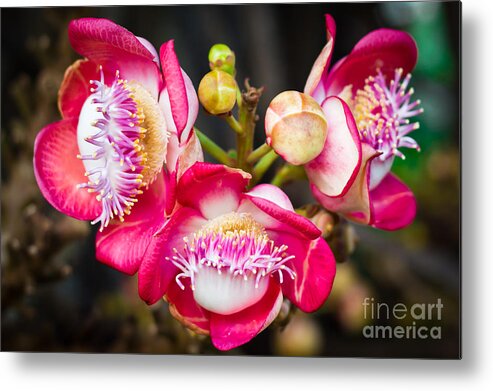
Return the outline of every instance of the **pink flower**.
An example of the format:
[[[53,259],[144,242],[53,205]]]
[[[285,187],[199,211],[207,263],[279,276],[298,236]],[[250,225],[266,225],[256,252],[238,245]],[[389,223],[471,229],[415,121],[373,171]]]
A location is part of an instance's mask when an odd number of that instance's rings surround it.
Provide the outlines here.
[[[42,194],[56,209],[72,217],[102,224],[96,239],[96,255],[99,260],[125,273],[132,274],[137,271],[151,236],[162,223],[167,201],[168,172],[174,172],[182,159],[186,163],[200,159],[201,150],[197,151],[197,140],[191,131],[198,111],[198,101],[191,81],[180,67],[171,40],[162,46],[159,59],[156,51],[150,43],[109,20],[89,18],[72,21],[69,26],[69,37],[72,47],[85,58],[77,61],[68,68],[59,91],[58,105],[63,119],[45,127],[37,136],[34,149],[34,172]],[[168,170],[162,170],[164,163]]]
[[[387,230],[401,229],[413,221],[416,211],[416,202],[412,191],[394,175],[390,173],[395,156],[405,158],[399,148],[410,148],[419,150],[419,145],[407,134],[419,127],[419,123],[410,123],[409,119],[423,111],[419,107],[420,101],[410,101],[414,90],[408,87],[413,69],[417,60],[417,47],[412,37],[404,32],[387,29],[378,29],[368,34],[358,42],[349,55],[340,60],[329,70],[335,35],[335,23],[330,15],[326,15],[328,41],[314,64],[306,84],[304,92],[319,102],[327,118],[328,132],[322,152],[305,166],[314,196],[325,208],[342,214],[354,221]]]
[[[196,163],[178,180],[176,195],[179,207],[153,238],[147,250],[139,272],[139,294],[150,305],[164,296],[174,317],[196,332],[210,335],[214,346],[221,350],[228,350],[248,342],[272,322],[278,313],[284,296],[305,312],[316,311],[323,303],[330,292],[335,273],[335,261],[329,246],[320,236],[320,231],[308,220],[295,212],[287,196],[277,187],[267,184],[259,185],[247,192],[246,187],[251,176],[240,170],[214,164]]]

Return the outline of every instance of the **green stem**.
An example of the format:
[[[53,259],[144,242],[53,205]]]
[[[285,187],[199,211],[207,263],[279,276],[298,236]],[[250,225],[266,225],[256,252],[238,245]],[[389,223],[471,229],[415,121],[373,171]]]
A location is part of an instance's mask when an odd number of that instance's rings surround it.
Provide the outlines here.
[[[300,166],[296,166],[288,164],[284,164],[282,168],[278,171],[272,180],[271,184],[276,186],[281,187],[286,183],[295,180],[300,180],[306,178],[306,174],[304,169]]]
[[[204,150],[210,154],[214,158],[219,162],[226,165],[231,166],[235,163],[231,158],[226,151],[225,151],[203,133],[196,128],[195,127],[195,132]]]
[[[233,115],[229,115],[224,117],[225,120],[232,129],[238,134],[239,134],[243,133],[243,129],[241,125],[236,119]]]
[[[279,157],[274,150],[271,150],[261,158],[258,162],[254,167],[252,173],[253,178],[252,181],[252,185],[259,182],[262,178],[266,172],[272,165],[276,160]]]
[[[264,144],[259,147],[250,153],[250,154],[247,158],[247,163],[251,164],[255,163],[273,149],[268,145],[264,143]]]

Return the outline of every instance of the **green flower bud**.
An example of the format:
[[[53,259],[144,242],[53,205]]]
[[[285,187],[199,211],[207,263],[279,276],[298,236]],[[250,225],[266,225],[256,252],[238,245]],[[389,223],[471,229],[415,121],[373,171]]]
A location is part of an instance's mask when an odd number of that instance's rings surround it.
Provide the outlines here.
[[[205,110],[214,115],[218,115],[227,113],[231,111],[236,103],[237,91],[236,81],[230,74],[220,70],[216,69],[206,74],[202,79],[199,85],[198,92],[199,99]]]
[[[210,69],[213,70],[217,69],[228,73],[233,76],[235,75],[235,54],[227,45],[223,44],[215,44],[210,49],[208,57],[209,61]]]

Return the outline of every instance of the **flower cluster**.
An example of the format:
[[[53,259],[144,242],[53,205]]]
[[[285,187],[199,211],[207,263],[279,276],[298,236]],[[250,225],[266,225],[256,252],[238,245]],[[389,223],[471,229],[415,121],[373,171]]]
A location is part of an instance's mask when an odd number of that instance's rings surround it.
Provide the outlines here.
[[[71,21],[68,31],[71,45],[83,58],[68,67],[60,88],[58,103],[62,119],[41,129],[34,146],[34,171],[41,193],[54,208],[72,217],[100,225],[96,238],[96,256],[99,261],[127,274],[138,274],[139,295],[149,304],[165,299],[173,316],[195,333],[209,335],[215,348],[226,351],[250,341],[274,321],[287,300],[305,312],[317,311],[329,296],[335,276],[335,258],[323,232],[299,210],[295,210],[288,196],[280,189],[285,180],[297,178],[296,165],[307,175],[313,194],[322,207],[349,220],[387,230],[399,229],[413,222],[417,206],[413,194],[390,170],[395,157],[405,158],[401,148],[420,149],[408,134],[419,126],[410,119],[422,111],[419,100],[413,100],[409,75],[417,60],[416,44],[408,34],[384,28],[365,36],[350,53],[329,70],[335,35],[335,21],[326,15],[328,39],[308,78],[304,92],[284,91],[272,101],[265,116],[265,144],[253,150],[257,103],[263,91],[247,84],[243,94],[236,80],[236,54],[224,44],[213,45],[209,54],[210,71],[202,79],[197,94],[192,82],[181,68],[171,39],[160,46],[159,55],[151,43],[109,20],[88,18]],[[208,114],[224,119],[237,134],[238,148],[230,154],[194,127],[200,102]],[[261,183],[265,173],[280,155],[286,162],[271,183]],[[203,163],[203,148],[220,163]]]

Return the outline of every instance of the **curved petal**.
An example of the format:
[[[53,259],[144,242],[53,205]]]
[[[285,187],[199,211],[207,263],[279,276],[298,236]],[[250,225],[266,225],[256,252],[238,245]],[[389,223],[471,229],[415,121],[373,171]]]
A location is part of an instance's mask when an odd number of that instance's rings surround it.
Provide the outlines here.
[[[82,106],[91,93],[90,91],[91,87],[90,80],[100,80],[100,71],[98,65],[89,60],[85,59],[83,60],[78,60],[68,67],[64,74],[64,78],[58,93],[58,108],[63,118],[75,118],[79,116]],[[105,72],[105,80],[110,83],[113,82],[114,74]]]
[[[186,143],[181,149],[177,162],[176,171],[177,169],[177,178],[180,178],[191,166],[197,162],[204,162],[204,157],[203,152],[200,141],[196,135],[194,131],[192,131],[191,135]]]
[[[234,169],[223,165],[197,162],[186,171],[179,180],[177,187],[177,200],[181,205],[196,208],[208,219],[212,219],[218,216],[237,210],[241,197],[242,192],[246,187],[251,176],[239,169]]]
[[[304,166],[310,182],[314,184],[317,188],[325,194],[332,197],[338,197],[344,195],[352,185],[359,171],[362,160],[362,153],[360,137],[354,118],[348,105],[341,99],[337,97],[329,97],[323,102],[322,107],[327,119],[328,129],[324,147],[320,155]]]
[[[166,298],[169,303],[169,308],[171,315],[188,328],[198,334],[209,335],[209,312],[197,304],[193,296],[193,291],[188,286],[183,290],[175,283],[172,282],[166,294]]]
[[[274,241],[277,246],[288,245],[287,254],[296,256],[293,260],[286,264],[296,272],[296,277],[293,279],[285,275],[281,284],[283,293],[286,297],[298,307],[305,312],[312,312],[317,310],[325,301],[331,291],[336,271],[336,264],[334,256],[330,248],[324,239],[320,238],[310,241],[302,240],[298,237],[288,233],[272,232],[268,231],[269,237]]]
[[[153,236],[149,245],[144,255],[142,263],[139,270],[138,279],[139,294],[141,298],[149,304],[157,302],[166,292],[170,283],[175,277],[178,270],[167,257],[169,258],[175,255],[173,249],[182,247],[184,242],[183,239],[203,226],[207,222],[196,209],[187,208],[179,208],[158,232]]]
[[[188,139],[193,128],[196,119],[198,115],[199,104],[197,95],[195,89],[191,80],[186,73],[182,69],[182,75],[185,81],[186,95],[188,102],[188,115],[186,119],[186,124],[181,132],[179,134],[173,115],[178,115],[173,110],[171,106],[170,95],[167,87],[164,88],[160,95],[159,102],[161,108],[165,116],[168,129],[176,134],[181,144],[185,143]],[[175,90],[173,93],[177,93]]]
[[[105,71],[112,73],[119,71],[122,78],[137,81],[147,89],[156,100],[162,83],[159,68],[154,59],[154,55],[139,40],[136,36],[126,29],[107,19],[91,18],[84,18],[71,21],[68,28],[69,39],[73,48],[80,54],[86,57],[98,65],[102,66]]]
[[[312,96],[320,103],[324,100],[326,96],[325,92],[324,79],[327,75],[334,47],[336,27],[335,22],[331,15],[326,14],[327,44],[326,44],[317,58],[312,68],[305,85],[304,93]]]
[[[279,187],[269,184],[260,184],[251,189],[247,194],[254,197],[261,198],[268,200],[276,204],[284,209],[294,212],[293,206],[289,198]]]
[[[357,176],[352,185],[344,195],[339,197],[331,197],[327,195],[316,186],[312,184],[311,188],[314,196],[320,204],[330,211],[340,213],[350,220],[363,224],[369,224],[371,219],[371,209],[369,191],[370,178],[369,175],[369,169],[371,161],[380,154],[367,144],[363,142],[362,147],[362,162]]]
[[[155,47],[146,39],[142,37],[136,36],[136,37],[139,41],[153,56],[153,60],[159,67],[159,56],[157,52]]]
[[[180,146],[177,140],[176,133],[172,133],[168,144],[166,166],[167,164],[166,181],[166,191],[167,197],[166,214],[170,215],[177,205],[176,200],[176,188],[178,179],[182,176],[185,171],[197,162],[203,162],[204,158],[202,148],[199,140],[193,131],[190,137],[184,146]]]
[[[218,349],[224,351],[232,349],[248,342],[253,338],[272,322],[278,314],[282,304],[282,293],[278,284],[271,280],[268,289],[264,296],[254,305],[244,310],[234,314],[228,315],[221,315],[214,313],[210,313],[210,334],[213,345]]]
[[[345,86],[352,85],[354,91],[362,87],[366,78],[376,74],[379,68],[388,79],[393,76],[395,68],[403,68],[405,74],[411,72],[415,65],[417,60],[417,47],[415,41],[408,33],[401,31],[389,29],[379,29],[369,33],[358,42],[349,55],[333,67],[326,80],[326,90],[328,95],[337,95],[343,90]]]
[[[138,270],[145,252],[150,242],[152,237],[163,224],[165,219],[166,190],[164,178],[164,174],[162,172],[153,183],[138,198],[138,202],[132,209],[130,215],[126,217],[124,223],[114,219],[102,232],[98,231],[96,238],[96,258],[103,263],[118,270],[127,274],[134,274]]]
[[[248,213],[252,215],[254,219],[267,229],[273,230],[284,231],[297,235],[306,239],[315,239],[319,237],[321,232],[311,221],[293,211],[284,208],[269,200],[262,197],[255,196],[254,194],[246,193],[237,211],[240,213]]]
[[[84,176],[85,169],[81,160],[77,159],[79,151],[76,132],[77,119],[65,119],[51,124],[42,129],[36,138],[34,148],[34,173],[39,187],[43,195],[52,206],[63,213],[80,220],[92,220],[101,214],[101,204],[96,200],[96,196],[83,189],[79,189],[77,185],[87,182],[87,177]]]
[[[371,225],[377,228],[388,230],[395,230],[403,228],[412,223],[415,217],[417,208],[415,198],[411,190],[405,184],[392,174],[388,174],[378,186],[370,192],[370,199],[373,215],[371,221]]]
[[[188,76],[181,68],[174,49],[174,41],[170,40],[162,45],[160,49],[160,55],[165,84],[165,88],[160,97],[168,125],[171,130],[175,130],[181,143],[186,142],[198,114],[198,98],[194,88],[193,84]]]

